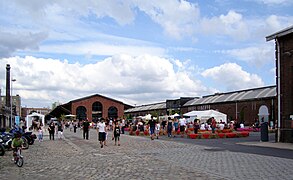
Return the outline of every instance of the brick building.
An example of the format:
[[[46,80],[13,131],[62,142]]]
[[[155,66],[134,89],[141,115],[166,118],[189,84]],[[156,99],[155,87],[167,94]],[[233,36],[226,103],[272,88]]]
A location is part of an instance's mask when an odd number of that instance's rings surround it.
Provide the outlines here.
[[[275,122],[276,117],[275,116],[277,112],[276,107],[276,86],[269,86],[265,87],[258,88],[222,93],[218,93],[200,98],[196,98],[188,102],[182,107],[181,111],[183,114],[190,111],[197,110],[208,110],[213,109],[228,115],[227,116],[228,120],[235,120],[238,122],[243,122],[246,126],[250,126],[257,120],[264,119],[264,121],[269,122],[273,126]]]
[[[275,40],[275,46],[276,68],[277,91],[278,105],[278,135],[277,142],[293,142],[293,26],[292,26],[266,37],[266,41]]]
[[[150,114],[154,116],[159,116],[170,115],[181,112],[181,107],[187,102],[195,98],[196,97],[181,97],[178,99],[169,99],[164,102],[150,104],[138,106],[137,107],[128,109],[124,112],[128,117],[129,118],[136,116],[143,116],[147,114]]]
[[[94,94],[96,95],[93,95],[74,100],[71,101],[65,104],[57,106],[55,109],[50,112],[50,115],[54,117],[59,117],[63,114],[66,115],[70,114],[75,115],[77,119],[82,120],[87,118],[91,121],[95,121],[99,118],[103,117],[105,118],[107,117],[112,118],[123,117],[124,115],[124,110],[133,106],[127,105],[120,101],[107,97],[98,94]]]
[[[182,98],[175,100],[168,100],[165,102],[153,104],[144,105],[129,109],[125,111],[125,115],[130,116],[143,116],[147,114],[159,115],[160,116],[172,114],[177,113],[183,114],[195,110],[208,110],[212,109],[227,114],[229,120],[236,120],[239,122],[244,122],[245,125],[251,125],[262,118],[273,126],[276,118],[277,109],[276,108],[277,101],[276,100],[276,86],[269,86],[265,87],[222,93],[218,93],[211,95],[201,97],[188,98]],[[170,113],[170,108],[173,108],[172,113]]]
[[[49,108],[40,108],[26,107],[22,107],[21,110],[21,118],[25,119],[27,115],[32,114],[34,112],[39,114],[46,115],[49,113],[50,113],[51,109]]]

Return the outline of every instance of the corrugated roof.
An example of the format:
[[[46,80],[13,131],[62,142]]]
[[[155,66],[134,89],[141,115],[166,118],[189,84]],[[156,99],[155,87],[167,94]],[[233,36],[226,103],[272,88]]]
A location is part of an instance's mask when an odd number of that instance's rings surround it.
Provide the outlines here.
[[[162,102],[162,103],[151,104],[147,105],[138,106],[134,108],[128,109],[123,112],[127,113],[135,112],[146,111],[150,110],[165,109],[166,107],[166,102]]]
[[[205,96],[201,98],[196,98],[192,100],[189,101],[182,106],[186,107],[187,106],[200,105],[218,103],[228,102],[241,101],[257,99],[275,97],[276,95],[276,86],[269,86],[267,87],[266,87],[251,89],[237,91],[225,93],[217,93],[213,95]],[[163,103],[150,104],[146,105],[138,106],[137,107],[125,110],[125,113],[137,112],[155,110],[161,109],[165,109],[166,107],[166,102],[161,102]]]
[[[198,99],[194,99],[189,101],[182,106],[186,106],[198,105],[209,104],[226,102],[241,101],[257,99],[264,98],[275,97],[276,95],[276,86],[270,86],[266,87],[259,88],[253,89],[251,89],[239,91],[224,93],[217,93],[213,95],[208,96],[204,96],[203,98]]]

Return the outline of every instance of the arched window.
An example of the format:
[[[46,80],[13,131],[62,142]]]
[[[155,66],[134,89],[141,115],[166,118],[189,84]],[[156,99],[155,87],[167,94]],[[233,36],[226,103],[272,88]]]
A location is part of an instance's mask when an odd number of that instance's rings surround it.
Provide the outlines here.
[[[103,110],[103,106],[100,102],[96,101],[98,102],[94,102],[92,105],[92,118],[93,122],[97,122],[98,118],[104,117],[103,116],[102,112]]]
[[[78,107],[77,107],[76,111],[77,119],[82,120],[83,120],[87,118],[86,110],[87,111],[85,107],[84,106],[80,106]]]
[[[259,114],[259,120],[260,122],[265,121],[263,122],[268,122],[269,121],[268,117],[269,119],[269,111],[267,106],[266,105],[262,105],[261,107],[260,105],[259,112],[258,116]]]
[[[117,118],[118,116],[118,109],[116,107],[112,106],[108,109],[108,117],[111,118]]]

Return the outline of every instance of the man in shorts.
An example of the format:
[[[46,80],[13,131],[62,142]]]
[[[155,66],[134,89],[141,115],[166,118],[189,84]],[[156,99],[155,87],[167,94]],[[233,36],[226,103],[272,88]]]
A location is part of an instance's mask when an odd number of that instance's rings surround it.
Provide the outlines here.
[[[151,116],[151,118],[148,123],[150,129],[150,133],[151,139],[152,141],[154,139],[154,135],[156,122],[153,118],[153,116]]]
[[[101,118],[101,123],[100,121],[97,125],[98,138],[100,142],[101,148],[103,148],[104,144],[105,146],[106,132],[106,125],[104,121],[104,118]]]

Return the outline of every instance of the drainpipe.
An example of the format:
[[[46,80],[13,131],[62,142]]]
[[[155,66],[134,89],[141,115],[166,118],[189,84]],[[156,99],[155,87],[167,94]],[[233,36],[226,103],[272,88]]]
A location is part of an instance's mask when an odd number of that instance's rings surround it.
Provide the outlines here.
[[[280,81],[280,47],[279,43],[278,38],[276,38],[277,54],[277,87],[278,85],[277,89],[277,93],[278,105],[278,131],[277,142],[280,142],[280,134],[281,118],[281,98]]]
[[[238,124],[238,116],[237,118],[238,113],[236,112],[238,112],[237,105],[237,100],[236,103],[236,109],[235,116],[236,114],[235,118]]]

